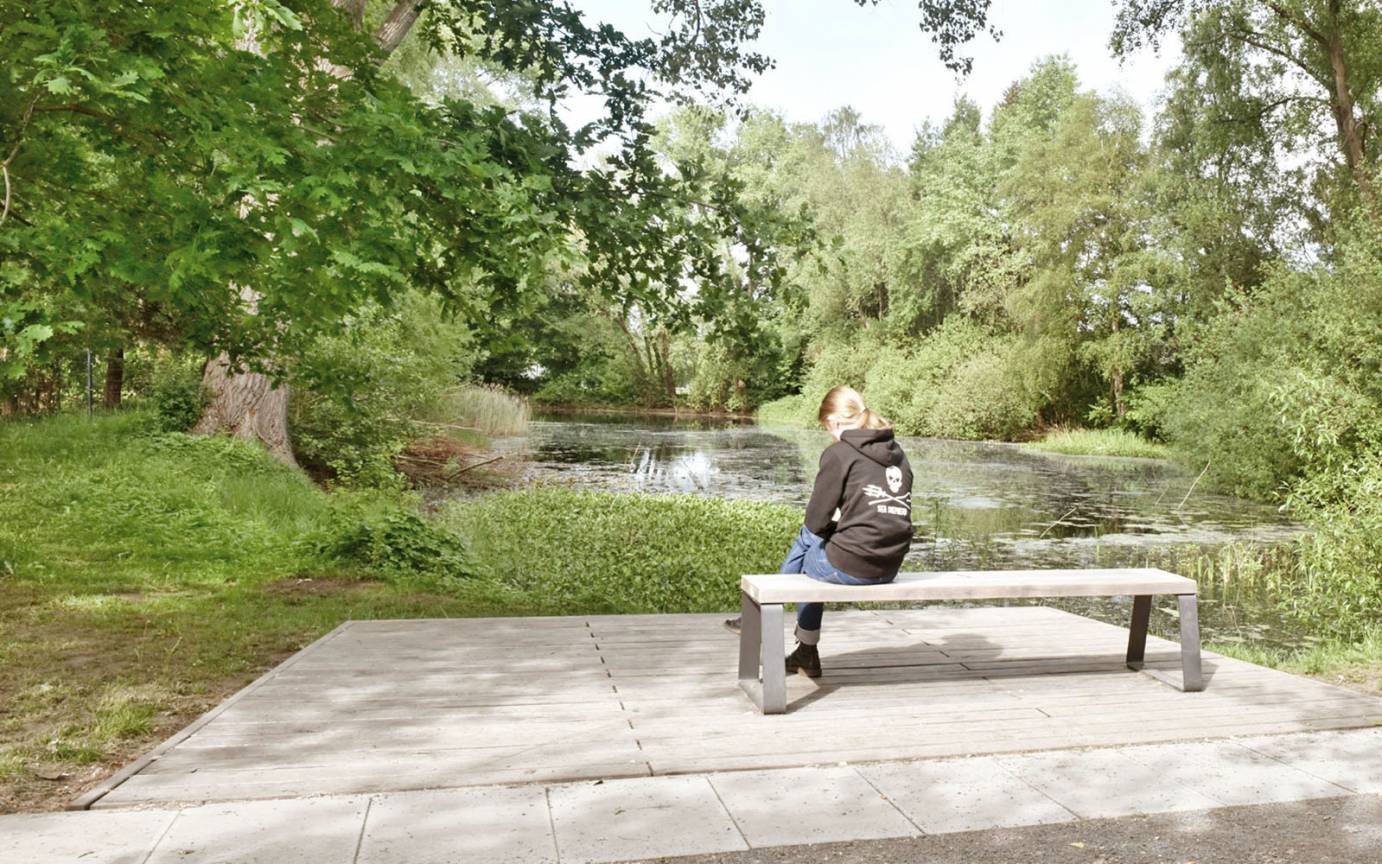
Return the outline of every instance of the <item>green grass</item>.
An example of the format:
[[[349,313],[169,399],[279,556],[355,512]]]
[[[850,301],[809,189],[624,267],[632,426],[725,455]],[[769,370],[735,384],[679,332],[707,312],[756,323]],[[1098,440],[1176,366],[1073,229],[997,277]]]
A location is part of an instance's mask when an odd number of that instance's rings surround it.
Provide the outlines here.
[[[62,803],[76,788],[38,778],[38,774],[86,776],[80,766],[115,761],[143,750],[284,657],[347,618],[529,613],[544,611],[509,589],[435,572],[408,573],[392,556],[407,564],[429,551],[434,529],[406,534],[416,518],[408,502],[381,497],[327,495],[302,475],[276,464],[253,446],[232,440],[156,434],[149,415],[136,411],[89,420],[79,415],[0,423],[0,706],[0,811]],[[321,539],[360,535],[368,541],[361,557],[323,555]],[[384,529],[401,527],[405,534],[401,543]]]
[[[377,493],[327,493],[244,442],[155,433],[150,416],[137,411],[89,420],[76,415],[0,424],[0,812],[63,805],[100,774],[152,746],[280,660],[347,619],[553,614],[733,608],[735,578],[742,569],[775,569],[800,516],[790,508],[692,498],[650,499],[546,489],[501,494],[455,504],[438,521],[422,521],[413,503]],[[469,540],[470,550],[459,555],[448,525]]]
[[[816,407],[807,405],[805,396],[798,394],[785,396],[759,406],[754,413],[757,422],[767,425],[780,425],[802,427],[814,426]]]
[[[1169,458],[1171,453],[1165,445],[1147,440],[1133,433],[1118,429],[1065,429],[1051,432],[1042,439],[1025,445],[1033,449],[1070,455],[1111,456],[1124,457]]]
[[[723,611],[737,606],[739,576],[747,572],[775,572],[801,522],[799,509],[775,504],[684,496],[621,495],[559,488],[538,488],[494,494],[453,504],[442,513],[442,521],[467,539],[482,577],[520,592],[530,591],[550,599],[557,611],[598,613]]]
[[[1306,648],[1293,650],[1277,649],[1246,643],[1206,643],[1205,648],[1252,663],[1319,678],[1338,684],[1354,687],[1374,694],[1382,694],[1382,626],[1375,626],[1357,640],[1331,639]]]

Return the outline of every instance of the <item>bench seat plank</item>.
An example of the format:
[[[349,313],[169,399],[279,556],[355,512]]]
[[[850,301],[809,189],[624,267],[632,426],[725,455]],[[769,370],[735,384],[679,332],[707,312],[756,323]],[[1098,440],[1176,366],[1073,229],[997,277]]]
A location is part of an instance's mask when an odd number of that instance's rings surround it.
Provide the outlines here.
[[[1154,568],[1124,568],[1120,569],[953,571],[901,573],[893,583],[859,586],[838,585],[821,582],[801,574],[754,574],[741,577],[741,591],[760,604],[778,604],[792,602],[878,602],[1048,597],[1196,594],[1195,580]]]

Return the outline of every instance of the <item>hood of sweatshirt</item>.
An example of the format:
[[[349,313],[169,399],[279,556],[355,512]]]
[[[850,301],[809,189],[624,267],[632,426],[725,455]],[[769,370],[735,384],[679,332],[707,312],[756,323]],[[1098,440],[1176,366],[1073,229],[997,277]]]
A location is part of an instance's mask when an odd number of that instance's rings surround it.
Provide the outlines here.
[[[900,465],[904,459],[903,451],[895,440],[893,429],[849,429],[841,434],[840,440],[874,462],[885,467]]]

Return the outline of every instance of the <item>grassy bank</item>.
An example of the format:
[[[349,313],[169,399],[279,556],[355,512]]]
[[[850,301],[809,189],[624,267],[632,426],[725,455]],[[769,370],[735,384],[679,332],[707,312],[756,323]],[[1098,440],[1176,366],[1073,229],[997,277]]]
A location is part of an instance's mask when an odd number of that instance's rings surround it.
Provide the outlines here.
[[[1169,458],[1172,452],[1166,445],[1151,441],[1121,429],[1065,429],[1051,432],[1041,439],[1027,444],[1030,448],[1043,451],[1071,455],[1112,456],[1155,458]]]
[[[1374,627],[1357,640],[1331,639],[1305,649],[1295,650],[1278,650],[1246,643],[1206,643],[1204,648],[1250,662],[1298,674],[1311,676],[1376,695],[1382,695],[1382,625]]]
[[[520,596],[434,568],[408,573],[409,553],[417,561],[436,537],[389,538],[409,530],[409,511],[390,502],[333,497],[239,441],[148,434],[147,416],[132,413],[90,421],[71,417],[0,425],[0,683],[0,811],[60,805],[126,758],[144,750],[290,653],[348,618],[540,613]]]
[[[735,576],[743,570],[775,567],[798,516],[786,508],[686,498],[631,498],[556,490],[496,495],[453,506],[439,523],[423,522],[409,500],[361,494],[329,494],[240,441],[155,434],[146,414],[135,412],[89,420],[78,416],[0,425],[0,812],[60,806],[132,756],[141,753],[303,645],[348,619],[730,609]]]

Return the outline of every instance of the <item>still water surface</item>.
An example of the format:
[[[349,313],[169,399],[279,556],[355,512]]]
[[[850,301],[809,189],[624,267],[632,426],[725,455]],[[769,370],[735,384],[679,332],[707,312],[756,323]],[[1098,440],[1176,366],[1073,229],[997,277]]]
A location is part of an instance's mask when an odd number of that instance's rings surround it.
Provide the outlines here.
[[[1192,547],[1210,548],[1231,542],[1277,543],[1290,538],[1300,529],[1270,506],[1205,491],[1196,484],[1196,473],[1162,460],[1062,456],[1007,444],[904,437],[901,442],[914,470],[913,517],[917,532],[906,570],[1164,565]],[[772,501],[803,506],[809,496],[819,454],[831,440],[824,432],[760,426],[715,419],[636,418],[592,415],[537,418],[525,436],[498,440],[497,449],[524,456],[529,479],[612,491],[691,494]],[[1207,639],[1297,644],[1310,640],[1277,614],[1269,598],[1202,585],[1202,617]],[[1073,600],[1057,605],[1125,624],[1128,612],[1126,602]],[[1162,632],[1175,632],[1168,607],[1153,625]]]

